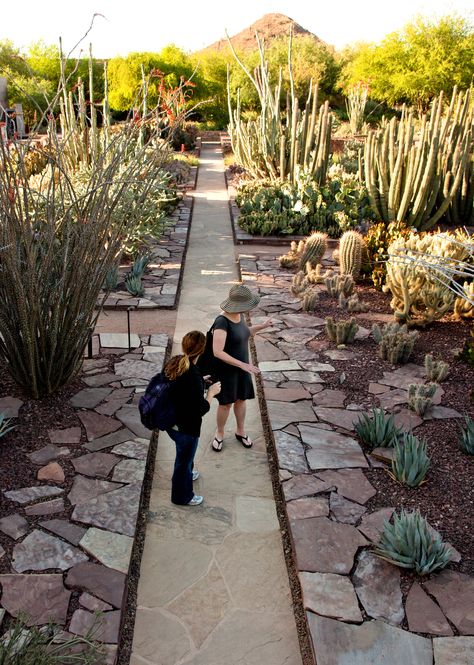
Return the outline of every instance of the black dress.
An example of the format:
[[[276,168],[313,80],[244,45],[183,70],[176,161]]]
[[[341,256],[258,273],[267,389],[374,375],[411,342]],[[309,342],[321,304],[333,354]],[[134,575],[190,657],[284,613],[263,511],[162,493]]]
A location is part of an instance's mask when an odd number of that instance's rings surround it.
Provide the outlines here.
[[[216,396],[220,405],[231,404],[238,400],[247,400],[255,397],[254,389],[251,374],[237,367],[216,359],[215,364],[215,370],[216,378],[221,381],[221,392]],[[245,363],[249,363],[249,354],[248,341],[251,334],[242,314],[239,323],[232,322],[225,315],[221,315],[216,318],[213,326],[214,330],[225,330],[227,334],[224,349],[229,355]]]

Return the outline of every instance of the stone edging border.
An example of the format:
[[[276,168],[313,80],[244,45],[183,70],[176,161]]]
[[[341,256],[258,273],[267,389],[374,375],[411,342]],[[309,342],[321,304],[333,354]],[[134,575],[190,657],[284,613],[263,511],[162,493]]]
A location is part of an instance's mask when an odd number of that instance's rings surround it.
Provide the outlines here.
[[[384,518],[390,518],[394,508],[380,509],[368,514],[364,505],[376,492],[363,473],[363,469],[382,464],[370,456],[366,457],[351,435],[357,411],[346,410],[337,391],[325,389],[322,373],[334,371],[330,360],[351,360],[352,351],[327,350],[328,362],[318,362],[317,353],[305,349],[305,343],[320,333],[324,321],[301,311],[301,304],[288,293],[290,277],[278,274],[276,260],[267,256],[261,258],[247,254],[238,258],[241,278],[258,289],[263,297],[253,314],[281,318],[274,331],[280,341],[275,345],[272,328],[256,343],[255,356],[260,358],[259,396],[263,405],[262,416],[280,472],[280,483],[275,492],[285,503],[284,515],[280,515],[283,532],[288,531],[303,598],[296,598],[296,621],[305,613],[306,626],[318,664],[336,663],[350,652],[356,660],[362,656],[368,660],[395,665],[404,662],[432,665],[434,657],[436,665],[470,665],[474,651],[474,639],[467,615],[474,604],[474,578],[448,569],[423,582],[425,588],[415,581],[403,607],[398,568],[375,557],[368,548],[378,537]],[[407,610],[410,624],[417,621],[417,628],[411,631],[398,628]],[[439,407],[436,417],[459,417],[454,410]],[[401,371],[409,374],[423,369],[413,366]],[[387,392],[394,385],[387,376]],[[454,635],[451,624],[456,627],[459,635]],[[275,293],[275,286],[281,286],[280,294]],[[288,382],[288,387],[280,388],[282,382]],[[458,604],[465,609],[460,614]]]
[[[23,611],[36,618],[33,623],[42,624],[51,618],[67,632],[84,636],[94,623],[94,611],[102,612],[97,636],[105,645],[105,665],[116,665],[124,625],[133,628],[134,607],[145,528],[147,506],[156,442],[140,421],[137,402],[150,378],[160,370],[172,344],[167,334],[132,336],[132,352],[128,348],[128,335],[102,333],[94,336],[95,357],[85,360],[81,378],[86,386],[70,399],[83,426],[48,431],[50,443],[30,455],[31,463],[38,468],[38,482],[35,486],[2,493],[13,503],[11,512],[0,520],[0,529],[12,539],[11,573],[1,575],[0,624],[6,610],[12,617]],[[66,502],[62,459],[74,466],[74,477]],[[115,354],[113,373],[108,368],[108,358],[98,358],[99,348],[105,355]],[[17,399],[14,405],[18,414],[21,404]]]

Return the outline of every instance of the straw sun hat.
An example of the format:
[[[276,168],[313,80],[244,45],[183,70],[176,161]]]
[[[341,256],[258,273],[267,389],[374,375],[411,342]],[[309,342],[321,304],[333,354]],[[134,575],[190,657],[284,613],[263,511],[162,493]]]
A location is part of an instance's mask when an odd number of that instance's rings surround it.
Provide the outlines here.
[[[238,284],[231,287],[227,298],[220,304],[220,308],[224,311],[230,313],[236,313],[245,312],[251,310],[259,303],[260,297],[250,291],[250,289],[242,284]]]

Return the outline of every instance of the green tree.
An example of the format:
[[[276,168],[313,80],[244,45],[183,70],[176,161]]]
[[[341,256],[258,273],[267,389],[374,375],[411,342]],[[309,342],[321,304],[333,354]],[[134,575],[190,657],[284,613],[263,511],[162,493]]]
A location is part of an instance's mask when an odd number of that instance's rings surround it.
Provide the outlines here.
[[[467,88],[471,85],[474,69],[474,31],[467,19],[456,16],[445,16],[434,22],[421,17],[406,25],[402,31],[389,34],[380,44],[361,44],[345,54],[346,61],[340,83],[342,87],[346,89],[359,81],[369,82],[370,88],[370,96],[379,101],[384,101],[392,105],[404,102],[426,109],[430,101],[442,91],[450,94],[455,85],[461,88]]]

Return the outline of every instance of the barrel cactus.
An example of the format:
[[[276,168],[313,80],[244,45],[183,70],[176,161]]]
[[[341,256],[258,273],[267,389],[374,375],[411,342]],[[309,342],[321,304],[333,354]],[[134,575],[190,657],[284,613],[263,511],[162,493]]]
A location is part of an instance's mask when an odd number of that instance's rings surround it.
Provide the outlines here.
[[[306,240],[303,251],[300,258],[300,269],[305,269],[309,262],[311,268],[315,268],[318,263],[319,265],[327,247],[327,235],[320,232],[315,232],[309,236]]]
[[[339,243],[339,262],[341,275],[351,275],[355,281],[359,277],[361,270],[365,244],[362,235],[356,231],[346,231],[342,236]]]

